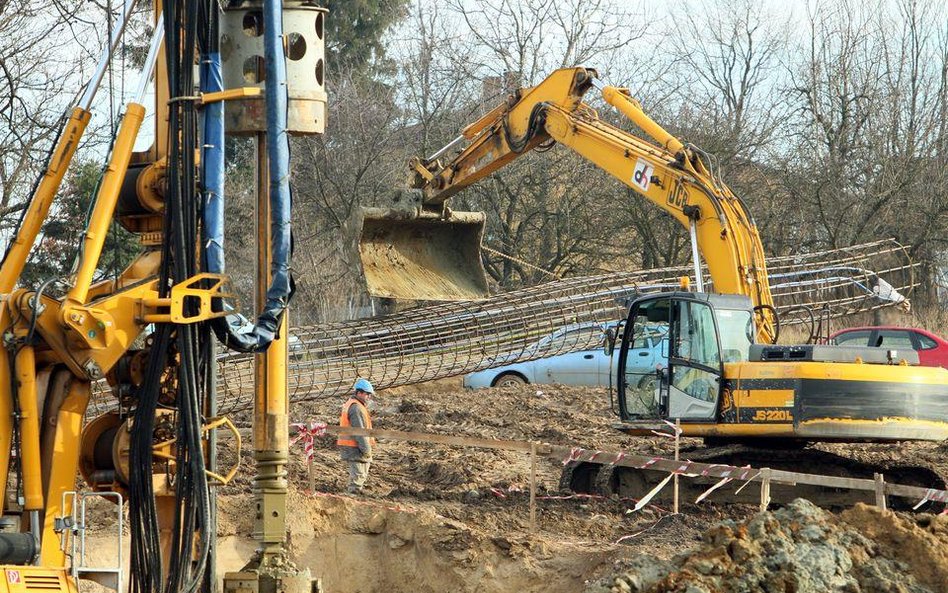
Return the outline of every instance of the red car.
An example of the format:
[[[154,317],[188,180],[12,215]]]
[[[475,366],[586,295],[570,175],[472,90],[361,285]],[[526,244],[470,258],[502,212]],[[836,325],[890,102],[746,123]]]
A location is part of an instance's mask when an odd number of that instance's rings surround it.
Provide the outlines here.
[[[918,328],[908,328],[893,326],[874,326],[868,327],[849,328],[833,333],[828,340],[832,344],[854,346],[872,346],[893,349],[912,349],[917,351],[921,366],[940,366],[948,369],[948,341],[926,330]]]

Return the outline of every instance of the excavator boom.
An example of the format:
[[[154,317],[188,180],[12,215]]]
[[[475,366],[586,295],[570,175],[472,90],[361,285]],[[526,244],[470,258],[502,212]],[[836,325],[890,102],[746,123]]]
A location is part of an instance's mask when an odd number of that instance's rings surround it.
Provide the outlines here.
[[[450,276],[452,281],[439,283],[442,289],[458,286],[486,286],[481,259],[471,260],[477,249],[461,243],[461,239],[480,239],[481,232],[461,234],[454,230],[439,236],[436,229],[464,216],[445,207],[446,200],[465,188],[477,183],[533,149],[554,142],[566,146],[671,215],[689,231],[707,266],[716,292],[750,296],[757,313],[758,340],[769,344],[776,339],[775,316],[761,240],[757,228],[745,205],[702,160],[700,151],[677,140],[647,115],[625,89],[598,84],[596,71],[584,68],[559,69],[535,87],[518,90],[505,102],[463,130],[461,137],[469,143],[451,160],[413,158],[409,165],[409,194],[401,193],[395,204],[399,215],[373,210],[365,219],[360,251],[371,294],[406,299],[418,298],[418,288],[433,284],[430,271],[420,282],[405,277],[407,269],[441,270],[434,279]],[[652,139],[647,139],[603,121],[582,98],[594,86],[600,89],[603,98]],[[400,271],[402,289],[381,281],[394,267]],[[466,254],[467,280],[458,280],[457,262],[466,260],[458,254]],[[442,290],[444,300],[470,298],[470,292],[449,294],[449,290]],[[419,262],[421,255],[450,258],[452,262]],[[417,229],[423,220],[425,232],[404,230],[406,225]],[[695,261],[696,274],[701,291],[700,263]]]

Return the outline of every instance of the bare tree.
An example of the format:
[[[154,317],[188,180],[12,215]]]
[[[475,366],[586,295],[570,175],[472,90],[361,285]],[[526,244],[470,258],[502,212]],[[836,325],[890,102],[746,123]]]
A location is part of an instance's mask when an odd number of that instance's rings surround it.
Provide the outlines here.
[[[355,231],[347,223],[358,206],[387,202],[392,190],[403,183],[409,156],[426,156],[455,137],[460,129],[500,102],[512,88],[538,83],[555,68],[580,64],[597,68],[609,83],[628,87],[653,117],[680,138],[703,149],[726,182],[749,203],[769,253],[793,253],[892,236],[910,245],[934,278],[947,250],[948,202],[948,30],[940,0],[813,0],[796,12],[774,11],[752,0],[730,0],[666,10],[618,0],[420,0],[412,5],[409,16],[385,37],[389,67],[372,77],[338,72],[331,80],[330,127],[325,137],[297,143],[294,175],[300,214],[297,230],[301,301],[311,304],[312,319],[336,318],[366,303],[352,249]],[[548,152],[528,154],[453,199],[453,208],[488,212],[484,267],[499,288],[532,284],[550,277],[685,263],[690,256],[687,237],[669,217],[565,148],[554,146]],[[586,100],[606,120],[641,134],[592,94]]]

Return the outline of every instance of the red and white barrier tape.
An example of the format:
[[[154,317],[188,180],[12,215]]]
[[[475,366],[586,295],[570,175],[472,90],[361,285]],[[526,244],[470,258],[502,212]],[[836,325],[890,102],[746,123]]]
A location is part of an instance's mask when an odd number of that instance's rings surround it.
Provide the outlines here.
[[[725,477],[717,482],[708,489],[698,497],[697,497],[694,504],[699,504],[708,496],[716,490],[730,482],[733,478]]]
[[[940,491],[936,489],[928,489],[923,497],[913,508],[914,511],[918,509],[927,502],[948,502],[948,498],[945,491]],[[947,508],[940,514],[948,514],[948,508]]]
[[[682,434],[683,430],[677,425],[667,420],[663,420],[664,423],[669,426],[672,430],[672,434],[667,433],[655,430],[649,431],[654,435],[667,438],[677,438]]]
[[[671,473],[663,479],[660,483],[635,504],[631,512],[637,512],[643,508],[671,481],[675,474]]]
[[[736,479],[744,480],[746,476],[745,482],[736,490],[734,494],[736,495],[738,494],[760,474],[760,471],[756,471],[750,477],[746,477],[751,472],[742,472],[740,476]]]
[[[745,482],[733,493],[738,494],[752,481],[760,475],[760,471],[747,466],[738,468],[720,464],[713,464],[698,473],[688,473],[693,461],[685,460],[643,498],[639,500],[631,512],[637,511],[647,505],[676,474],[689,477],[708,476],[711,470],[716,467],[729,468],[722,475],[721,479],[695,499],[696,504],[701,502],[716,490],[732,481],[737,480]],[[304,454],[309,462],[315,458],[315,438],[328,436],[326,422],[310,422],[308,423],[292,423],[290,426],[298,430],[290,445],[294,446],[303,442]],[[948,502],[948,493],[935,489],[928,489],[923,497],[912,509],[917,510],[927,502]],[[589,450],[574,446],[562,462],[564,466],[581,459]],[[683,430],[673,422],[662,421],[672,429],[673,434],[652,430],[653,434],[668,438],[677,438]],[[559,500],[578,497],[600,498],[594,495],[572,495],[567,497],[545,496],[536,498],[551,500]],[[647,469],[664,458],[655,456],[636,468]],[[616,465],[628,456],[624,452],[618,452],[613,460],[608,461],[606,465]],[[593,462],[597,457],[606,454],[601,450],[592,451],[587,461]],[[507,498],[502,489],[490,488],[491,493],[500,498]],[[324,496],[336,496],[331,494],[317,493]],[[948,514],[948,507],[940,514]],[[638,534],[634,534],[625,538],[633,537]]]
[[[320,422],[310,422],[308,423],[291,423],[291,427],[297,429],[297,434],[290,444],[292,446],[302,442],[305,456],[308,461],[312,461],[315,455],[314,446],[314,441],[316,437],[326,436],[327,432],[327,424]]]

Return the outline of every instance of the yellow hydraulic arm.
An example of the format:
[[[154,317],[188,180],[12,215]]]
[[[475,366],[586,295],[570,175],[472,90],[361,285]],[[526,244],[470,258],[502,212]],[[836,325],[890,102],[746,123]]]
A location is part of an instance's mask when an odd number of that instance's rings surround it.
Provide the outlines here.
[[[758,341],[771,343],[776,336],[773,305],[760,235],[745,205],[705,164],[697,148],[681,143],[643,112],[627,89],[600,85],[592,68],[559,69],[535,87],[520,89],[509,100],[463,130],[460,138],[428,160],[412,159],[410,186],[422,192],[422,210],[440,213],[449,197],[489,175],[536,147],[554,141],[569,147],[667,212],[691,232],[693,241],[705,259],[716,292],[749,295],[758,311]],[[650,142],[601,120],[595,111],[581,100],[592,86],[599,88],[605,101],[617,109],[654,140]],[[445,162],[439,158],[461,139],[470,142],[455,158]],[[700,269],[696,263],[700,291]]]

